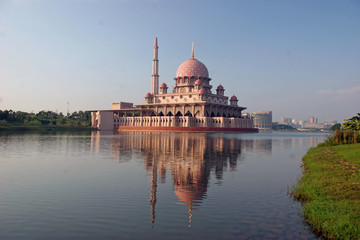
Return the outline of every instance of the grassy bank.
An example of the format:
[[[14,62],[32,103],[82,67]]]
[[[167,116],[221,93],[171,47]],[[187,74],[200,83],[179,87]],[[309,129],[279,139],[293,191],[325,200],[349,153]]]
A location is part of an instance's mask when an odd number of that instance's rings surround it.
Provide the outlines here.
[[[309,223],[315,232],[325,237],[332,239],[360,239],[360,144],[350,144],[346,145],[326,146],[322,145],[316,148],[311,148],[304,157],[304,170],[302,178],[295,188],[293,192],[294,197],[300,200],[304,203],[304,213],[305,221]]]

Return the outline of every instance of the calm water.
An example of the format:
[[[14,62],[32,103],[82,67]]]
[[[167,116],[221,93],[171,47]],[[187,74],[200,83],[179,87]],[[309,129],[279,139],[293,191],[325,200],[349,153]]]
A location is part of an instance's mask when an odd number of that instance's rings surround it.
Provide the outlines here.
[[[301,175],[301,159],[308,149],[324,140],[325,135],[310,133],[211,134],[195,133],[142,133],[107,134],[98,132],[81,134],[0,134],[0,239],[207,239],[311,239],[316,238],[303,222],[300,212],[301,206],[287,195],[288,188],[294,184]]]

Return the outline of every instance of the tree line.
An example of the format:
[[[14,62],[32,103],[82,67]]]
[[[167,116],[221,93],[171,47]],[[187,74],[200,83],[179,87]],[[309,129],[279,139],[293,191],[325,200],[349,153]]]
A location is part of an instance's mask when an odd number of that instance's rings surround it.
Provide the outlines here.
[[[31,113],[19,111],[7,110],[3,110],[5,111],[0,110],[0,126],[11,126],[15,125],[24,126],[80,126],[87,127],[91,125],[91,119],[90,112],[76,111],[71,114],[64,115],[62,112],[58,113],[51,111],[41,111],[37,113]]]
[[[333,126],[332,130],[334,130],[334,135],[330,137],[326,140],[324,144],[327,145],[348,144],[356,143],[360,143],[360,113],[356,113],[358,114],[349,119],[346,119],[342,125],[341,124],[337,124]]]

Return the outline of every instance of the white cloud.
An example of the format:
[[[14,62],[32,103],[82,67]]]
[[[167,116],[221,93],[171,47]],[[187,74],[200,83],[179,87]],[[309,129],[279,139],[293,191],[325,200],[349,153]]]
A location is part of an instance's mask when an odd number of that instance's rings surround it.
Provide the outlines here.
[[[334,89],[336,90],[330,89],[325,89],[317,91],[316,96],[316,97],[321,98],[327,97],[328,99],[333,100],[338,100],[336,101],[343,100],[347,100],[354,99],[352,100],[359,99],[360,97],[360,86],[353,86],[355,87],[340,89]]]

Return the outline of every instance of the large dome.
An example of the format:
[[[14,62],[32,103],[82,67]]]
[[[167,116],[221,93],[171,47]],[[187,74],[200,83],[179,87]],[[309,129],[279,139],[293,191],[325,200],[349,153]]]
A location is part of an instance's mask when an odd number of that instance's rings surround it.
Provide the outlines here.
[[[208,71],[205,65],[196,59],[194,58],[192,58],[182,63],[177,70],[176,75],[176,77],[189,77],[194,76],[208,78],[209,76]]]

